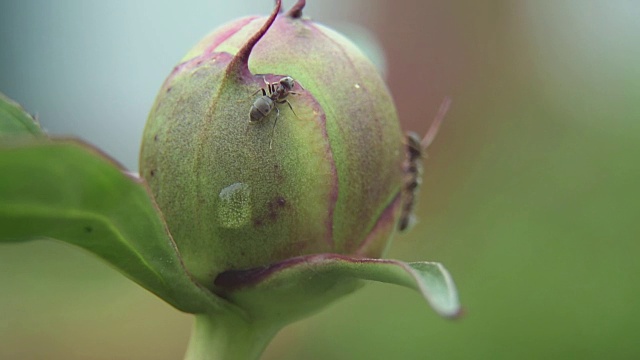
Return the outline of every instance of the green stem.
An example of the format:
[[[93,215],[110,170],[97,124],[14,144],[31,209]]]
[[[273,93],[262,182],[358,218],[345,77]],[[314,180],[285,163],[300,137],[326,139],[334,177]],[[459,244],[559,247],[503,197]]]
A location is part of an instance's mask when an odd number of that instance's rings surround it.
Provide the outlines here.
[[[270,341],[281,328],[276,325],[257,322],[251,322],[235,313],[219,313],[215,314],[197,314],[192,334],[184,360],[253,360],[258,359]]]

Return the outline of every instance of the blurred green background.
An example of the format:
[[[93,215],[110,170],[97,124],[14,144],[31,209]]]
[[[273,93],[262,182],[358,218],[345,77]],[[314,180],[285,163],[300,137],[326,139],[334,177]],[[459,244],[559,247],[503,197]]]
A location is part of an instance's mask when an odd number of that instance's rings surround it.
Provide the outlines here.
[[[421,220],[409,234],[397,237],[389,257],[410,261],[433,260],[444,262],[456,280],[467,315],[455,322],[438,318],[414,291],[373,283],[318,314],[284,329],[270,346],[263,359],[640,359],[640,280],[640,190],[640,2],[572,0],[552,2],[524,1],[361,1],[309,1],[305,14],[362,40],[368,36],[348,24],[368,29],[386,55],[383,65],[405,129],[425,132],[444,95],[452,95],[454,103],[426,162],[426,176],[417,214]],[[56,2],[11,1],[0,4],[0,90],[40,116],[43,126],[54,133],[81,136],[134,170],[146,114],[161,83],[189,47],[216,26],[243,15],[269,12],[272,1],[251,0],[238,4],[213,0],[174,2],[61,0]],[[189,336],[192,317],[176,311],[85,252],[53,241],[0,246],[0,359],[181,359]],[[366,46],[375,54],[375,43]]]

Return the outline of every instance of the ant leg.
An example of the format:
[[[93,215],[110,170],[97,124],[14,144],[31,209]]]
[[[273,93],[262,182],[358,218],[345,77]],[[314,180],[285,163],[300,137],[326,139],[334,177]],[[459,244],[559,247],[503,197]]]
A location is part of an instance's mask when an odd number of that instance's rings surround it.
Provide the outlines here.
[[[302,90],[306,90],[305,89],[302,85],[297,79],[296,82]]]
[[[262,88],[257,90],[247,97],[254,97],[258,92],[262,91],[264,97],[265,95],[266,97],[266,93],[264,89],[265,88]],[[239,99],[241,100],[237,100],[237,102],[243,102],[246,100],[244,99]]]
[[[278,108],[276,106],[276,112],[277,110],[276,116],[272,130],[272,135],[270,141],[269,148],[272,149],[272,145],[274,134],[275,136],[275,130],[278,118],[279,118],[280,112]]]
[[[263,80],[267,86],[267,87],[269,91],[269,95],[274,94],[276,90],[276,85],[275,83],[271,83],[267,81],[265,76],[263,76]]]
[[[298,119],[300,119],[300,118],[295,112],[293,109],[293,108],[289,101],[285,99],[283,99],[287,104],[291,110]]]
[[[427,132],[421,142],[421,145],[424,152],[431,144],[435,138],[438,132],[440,126],[443,121],[446,114],[450,106],[452,101],[450,97],[445,97],[441,104],[437,114],[435,118]]]
[[[266,80],[266,76],[263,75],[263,80],[268,90],[268,94],[271,95],[274,91],[273,86],[274,85]],[[267,94],[263,92],[263,95],[266,96],[267,96]]]

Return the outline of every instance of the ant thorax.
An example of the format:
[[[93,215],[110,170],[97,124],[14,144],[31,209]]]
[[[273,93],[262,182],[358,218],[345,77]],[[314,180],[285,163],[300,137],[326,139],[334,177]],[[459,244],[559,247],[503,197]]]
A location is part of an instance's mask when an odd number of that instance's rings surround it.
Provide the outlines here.
[[[421,161],[423,156],[423,150],[421,145],[421,141],[417,134],[408,131],[405,138],[405,145],[406,157],[403,165],[404,179],[403,178],[404,185],[402,190],[403,202],[402,211],[398,227],[399,231],[405,231],[409,229],[415,221],[415,217],[413,213],[417,196],[422,180],[422,165]]]
[[[286,76],[288,77],[281,78],[279,81],[280,86],[285,90],[287,91],[287,92],[292,90],[295,84],[295,82],[292,77]]]

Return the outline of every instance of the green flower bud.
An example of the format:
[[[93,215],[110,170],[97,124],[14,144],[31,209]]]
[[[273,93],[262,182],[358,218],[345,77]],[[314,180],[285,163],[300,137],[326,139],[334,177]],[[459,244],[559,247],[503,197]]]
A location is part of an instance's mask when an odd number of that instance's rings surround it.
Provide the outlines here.
[[[279,16],[242,18],[219,28],[199,42],[174,69],[160,90],[145,129],[140,161],[140,173],[148,183],[188,269],[200,283],[212,289],[216,277],[223,271],[256,268],[303,255],[322,253],[346,254],[355,257],[379,258],[383,255],[402,215],[403,162],[405,151],[395,107],[386,85],[371,62],[348,40],[334,31],[300,16],[300,9]]]

